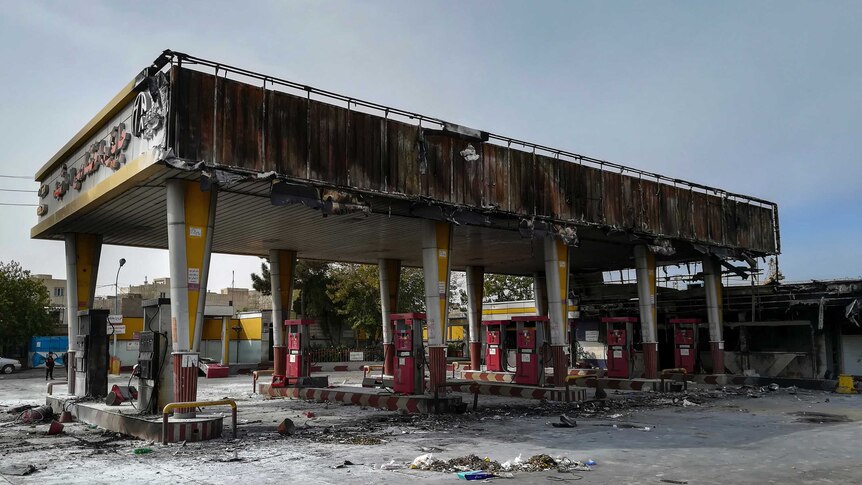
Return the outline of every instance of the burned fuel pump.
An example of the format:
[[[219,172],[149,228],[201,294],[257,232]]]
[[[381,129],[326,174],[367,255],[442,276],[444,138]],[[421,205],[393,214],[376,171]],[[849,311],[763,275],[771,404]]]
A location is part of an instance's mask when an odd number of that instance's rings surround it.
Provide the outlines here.
[[[503,372],[507,369],[505,365],[507,352],[505,346],[505,327],[510,322],[502,320],[482,321],[486,329],[485,336],[485,370],[491,372]]]
[[[607,346],[607,376],[613,378],[629,379],[632,374],[633,336],[633,326],[639,321],[634,317],[604,317],[601,322],[606,326]]]
[[[678,369],[685,369],[687,373],[694,373],[696,363],[698,332],[698,326],[702,320],[695,318],[672,318],[669,321],[673,329],[674,355],[674,367]]]
[[[76,374],[75,379],[75,395],[81,397],[91,397],[102,398],[107,396],[108,390],[108,348],[107,331],[109,310],[85,310],[78,312],[78,334],[76,346],[74,369]]]
[[[427,319],[425,313],[390,314],[390,321],[395,349],[395,359],[393,375],[393,389],[396,394],[411,395],[424,393],[424,351],[422,331]]]
[[[273,376],[272,387],[328,387],[328,376],[311,376],[310,327],[315,320],[294,319],[284,321],[287,344],[287,352],[285,366],[286,372],[284,376]]]
[[[544,384],[545,376],[545,352],[548,318],[544,316],[521,316],[512,318],[512,323],[516,324],[516,369],[514,380],[516,384],[539,386]]]

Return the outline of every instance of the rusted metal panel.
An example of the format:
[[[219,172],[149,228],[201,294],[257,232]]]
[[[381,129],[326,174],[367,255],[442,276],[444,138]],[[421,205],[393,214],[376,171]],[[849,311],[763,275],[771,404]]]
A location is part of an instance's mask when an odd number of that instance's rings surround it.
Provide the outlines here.
[[[214,126],[213,122],[215,93],[215,77],[195,71],[184,69],[175,69],[170,72],[173,91],[173,103],[171,107],[174,114],[175,136],[172,145],[178,157],[189,160],[203,161],[210,163],[214,162],[214,149],[213,140]]]
[[[677,200],[678,236],[689,240],[694,239],[694,232],[692,222],[692,191],[685,187],[677,187]]]
[[[571,163],[559,163],[559,188],[562,195],[560,198],[560,210],[559,217],[563,219],[570,220],[578,219],[580,215],[577,210],[576,205],[577,199],[574,186],[577,175],[577,171],[578,165]]]
[[[339,185],[347,185],[348,172],[346,152],[347,142],[346,136],[347,110],[344,108],[312,100],[309,107],[309,155],[308,159],[309,171],[309,178]]]
[[[268,170],[275,170],[280,173],[294,177],[306,177],[308,150],[308,103],[305,99],[268,90],[266,101],[265,165]]]
[[[694,239],[702,241],[707,241],[709,236],[708,203],[708,195],[701,192],[690,192],[691,202],[691,223]]]
[[[628,229],[634,229],[638,226],[640,205],[638,180],[632,177],[621,177],[621,191],[620,208],[622,217],[621,222],[622,226]]]
[[[384,131],[384,123],[382,119],[365,113],[351,111],[348,117],[347,150],[347,161],[349,185],[371,188],[380,186],[383,181],[382,162],[385,157],[384,149],[385,145],[381,143]]]
[[[510,150],[509,154],[510,158],[511,208],[513,212],[529,215],[535,214],[535,208],[536,188],[535,181],[534,154],[516,150]]]
[[[420,195],[421,191],[418,154],[418,128],[391,120],[386,121],[387,131],[388,154],[390,177],[390,189],[400,193]]]
[[[690,184],[675,185],[579,162],[487,142],[465,140],[431,128],[423,128],[389,118],[323,102],[224,79],[191,70],[176,68],[171,71],[173,87],[172,124],[172,149],[183,159],[230,165],[260,171],[275,170],[287,176],[311,179],[359,190],[394,192],[415,197],[430,197],[442,203],[494,208],[524,217],[547,217],[558,221],[613,226],[645,233],[712,244],[771,252],[776,248],[773,207],[694,190]],[[469,161],[462,152],[471,144],[479,158]]]
[[[651,180],[640,179],[639,183],[640,189],[640,201],[642,205],[640,213],[640,222],[639,229],[643,231],[653,231],[660,230],[661,226],[661,215],[660,217],[662,191],[663,185]]]
[[[540,155],[536,155],[535,159],[536,179],[536,189],[537,193],[536,202],[537,214],[549,217],[560,218],[560,200],[563,196],[562,189],[559,178],[559,170],[560,160],[550,157]]]
[[[675,186],[664,186],[662,189],[662,196],[660,200],[661,223],[660,230],[662,234],[673,237],[679,236],[679,217],[678,192]]]
[[[709,196],[705,198],[707,204],[707,208],[705,212],[708,223],[708,233],[704,240],[714,244],[723,244],[723,226],[722,203],[721,197],[713,196]]]
[[[453,138],[446,136],[430,136],[426,134],[424,138],[425,142],[425,160],[427,167],[426,173],[421,175],[423,189],[421,195],[458,204],[459,195],[462,200],[464,194],[457,194],[457,190],[453,190],[452,183]]]
[[[602,204],[605,221],[609,225],[617,227],[623,227],[623,222],[622,209],[621,176],[619,173],[609,172],[606,171],[601,173],[603,192]]]
[[[263,88],[223,78],[217,78],[217,100],[215,141],[217,148],[217,162],[228,166],[242,166],[249,169],[259,170],[263,169],[261,148],[263,144]]]
[[[482,157],[484,177],[484,201],[485,205],[491,206],[503,211],[511,211],[509,200],[510,178],[509,155],[509,150],[505,147],[486,143],[482,145]]]

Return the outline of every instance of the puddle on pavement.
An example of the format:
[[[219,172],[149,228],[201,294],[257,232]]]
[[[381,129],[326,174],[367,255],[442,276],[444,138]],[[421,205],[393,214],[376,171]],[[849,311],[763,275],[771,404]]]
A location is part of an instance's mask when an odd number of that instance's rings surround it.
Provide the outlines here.
[[[797,416],[796,422],[819,424],[830,424],[850,422],[852,420],[844,415],[826,413],[802,411],[802,412],[789,413],[792,415]]]

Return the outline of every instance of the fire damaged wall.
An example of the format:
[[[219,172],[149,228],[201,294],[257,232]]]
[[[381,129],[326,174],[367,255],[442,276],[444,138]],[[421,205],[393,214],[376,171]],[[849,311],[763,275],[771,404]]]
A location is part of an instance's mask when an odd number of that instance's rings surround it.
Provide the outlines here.
[[[494,143],[462,137],[355,110],[175,66],[171,70],[172,94],[171,147],[178,158],[277,174],[357,191],[398,194],[450,204],[584,225],[603,226],[649,235],[746,250],[763,255],[778,252],[776,206],[711,193],[684,183],[672,184],[599,168]]]

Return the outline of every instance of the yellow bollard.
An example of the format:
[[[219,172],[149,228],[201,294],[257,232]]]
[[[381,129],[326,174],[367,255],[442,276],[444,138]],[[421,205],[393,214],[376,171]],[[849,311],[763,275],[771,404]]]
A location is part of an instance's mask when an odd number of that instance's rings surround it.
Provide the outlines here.
[[[838,380],[838,385],[836,391],[837,393],[848,394],[853,394],[857,393],[852,375],[839,375]]]

